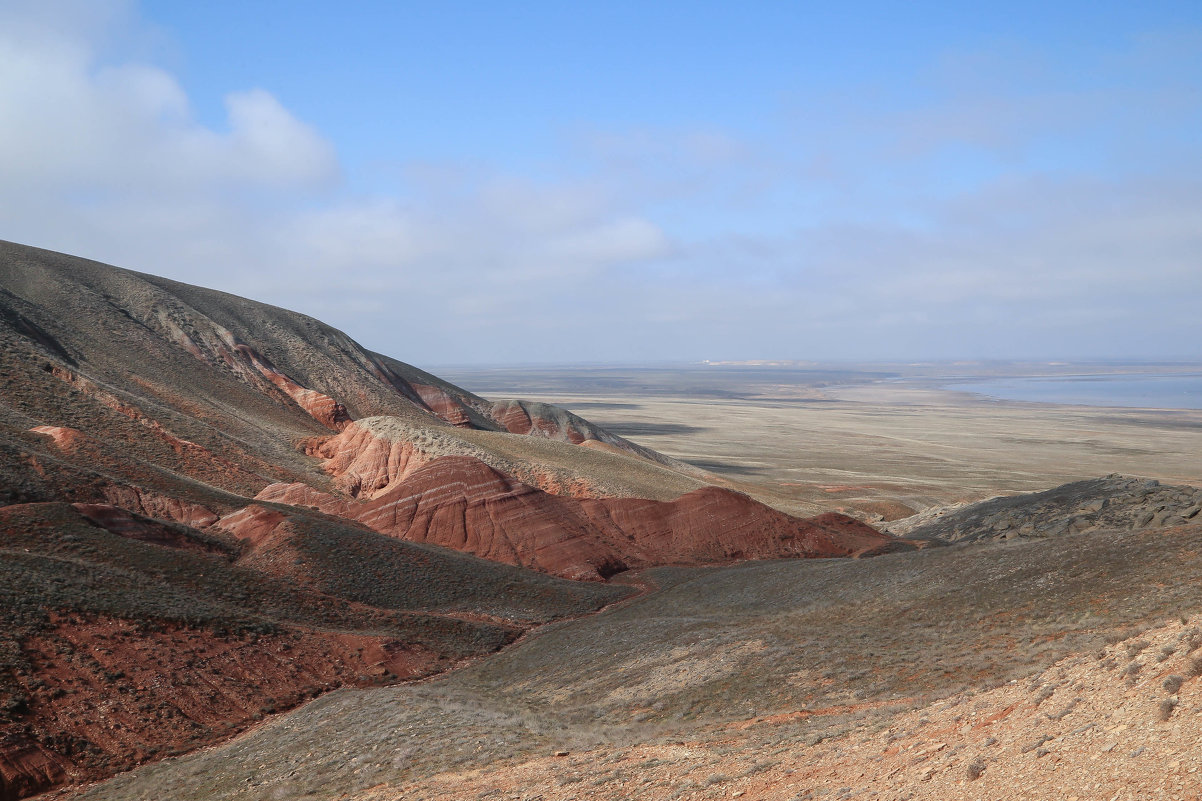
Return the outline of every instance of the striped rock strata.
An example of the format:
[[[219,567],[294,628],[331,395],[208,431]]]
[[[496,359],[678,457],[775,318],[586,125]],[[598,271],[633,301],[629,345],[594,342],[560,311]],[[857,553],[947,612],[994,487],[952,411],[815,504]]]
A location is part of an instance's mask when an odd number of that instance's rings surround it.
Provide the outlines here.
[[[274,484],[261,491],[257,500],[313,507],[325,513],[356,520],[379,532],[407,540],[434,544],[572,579],[602,580],[622,570],[661,564],[696,565],[748,559],[871,555],[898,546],[898,541],[848,517],[831,512],[808,520],[791,517],[741,494],[717,487],[702,487],[669,502],[631,498],[577,498],[554,495],[522,483],[471,457],[449,456],[429,461],[366,502],[342,499],[301,484]],[[277,523],[277,516],[239,512],[222,520],[222,525],[243,538],[257,540],[266,535],[256,528]]]

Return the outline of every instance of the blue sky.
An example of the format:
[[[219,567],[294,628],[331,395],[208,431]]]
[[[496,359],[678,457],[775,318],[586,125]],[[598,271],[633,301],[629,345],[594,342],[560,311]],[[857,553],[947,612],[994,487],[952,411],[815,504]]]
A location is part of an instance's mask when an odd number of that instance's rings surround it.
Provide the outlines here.
[[[287,305],[333,323],[372,348],[418,364],[687,361],[705,359],[1202,359],[1202,4],[1190,3],[436,3],[198,3],[103,0],[0,1],[0,236]]]

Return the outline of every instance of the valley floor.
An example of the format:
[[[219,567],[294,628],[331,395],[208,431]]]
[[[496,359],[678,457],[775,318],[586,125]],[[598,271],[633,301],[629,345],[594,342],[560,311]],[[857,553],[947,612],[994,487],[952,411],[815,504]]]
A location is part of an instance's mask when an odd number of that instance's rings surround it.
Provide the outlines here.
[[[1163,483],[1202,486],[1202,410],[1110,408],[999,401],[944,388],[942,379],[921,374],[883,379],[865,370],[842,372],[691,367],[653,370],[590,370],[582,369],[441,371],[464,386],[497,396],[524,391],[568,408],[638,443],[711,470],[740,488],[788,512],[807,515],[826,510],[859,511],[866,519],[890,520],[935,506],[1017,492],[1039,491],[1068,482],[1117,473],[1160,479]]]

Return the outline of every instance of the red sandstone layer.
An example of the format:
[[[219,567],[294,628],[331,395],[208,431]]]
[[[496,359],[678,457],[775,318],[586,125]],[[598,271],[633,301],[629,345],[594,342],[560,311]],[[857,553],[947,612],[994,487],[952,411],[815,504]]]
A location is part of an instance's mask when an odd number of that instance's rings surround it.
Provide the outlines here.
[[[365,503],[340,499],[302,484],[271,484],[257,499],[305,506],[357,520],[377,531],[411,541],[430,543],[573,579],[601,580],[622,570],[660,564],[699,565],[742,559],[849,556],[878,552],[897,544],[894,539],[850,518],[832,513],[809,519],[794,518],[736,492],[714,487],[701,488],[668,502],[626,498],[576,498],[553,495],[510,478],[476,459],[458,456],[437,458],[411,471]],[[221,525],[249,539],[261,538],[266,507],[250,507],[224,519]]]

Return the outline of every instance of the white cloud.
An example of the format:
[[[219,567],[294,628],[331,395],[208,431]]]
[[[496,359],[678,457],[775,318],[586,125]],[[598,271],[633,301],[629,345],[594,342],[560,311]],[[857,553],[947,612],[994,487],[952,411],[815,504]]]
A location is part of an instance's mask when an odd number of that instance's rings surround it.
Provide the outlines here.
[[[226,96],[226,131],[198,123],[186,93],[172,74],[150,63],[101,59],[102,41],[110,28],[137,25],[127,4],[34,3],[8,9],[0,20],[0,173],[0,236],[304,307],[309,311],[360,309],[363,305],[345,296],[358,292],[429,297],[423,308],[463,306],[463,295],[488,288],[476,305],[492,308],[530,296],[529,283],[591,274],[613,264],[662,255],[670,250],[665,234],[650,221],[615,208],[606,189],[588,181],[542,182],[474,170],[424,170],[418,205],[385,196],[356,197],[340,186],[334,146],[262,88],[233,92]]]
[[[226,99],[229,132],[217,132],[194,121],[187,96],[174,77],[158,67],[137,63],[103,65],[90,42],[25,24],[0,30],[0,165],[0,177],[9,192],[84,191],[111,197],[186,195],[217,189],[278,187],[309,188],[329,183],[338,173],[332,145],[282,107],[272,95],[260,89],[229,94]]]

